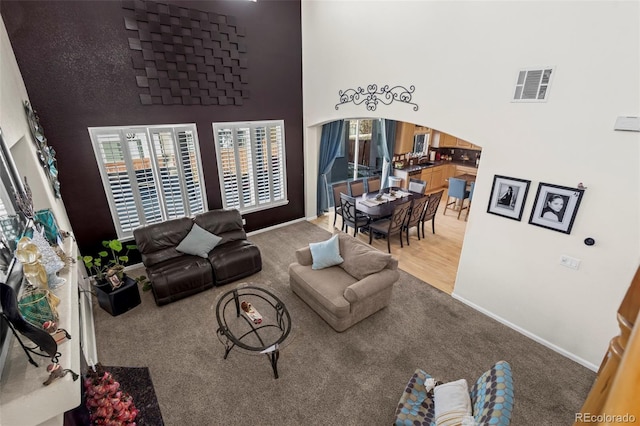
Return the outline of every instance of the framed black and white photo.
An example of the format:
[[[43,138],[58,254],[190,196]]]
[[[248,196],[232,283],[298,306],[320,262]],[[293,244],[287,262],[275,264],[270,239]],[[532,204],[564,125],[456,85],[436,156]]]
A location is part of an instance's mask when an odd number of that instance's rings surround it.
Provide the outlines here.
[[[565,233],[570,234],[584,191],[583,189],[573,188],[544,183],[539,183],[534,206],[532,210],[529,222],[530,224]]]
[[[487,212],[520,221],[522,216],[523,210],[529,187],[531,181],[503,176],[495,174]]]

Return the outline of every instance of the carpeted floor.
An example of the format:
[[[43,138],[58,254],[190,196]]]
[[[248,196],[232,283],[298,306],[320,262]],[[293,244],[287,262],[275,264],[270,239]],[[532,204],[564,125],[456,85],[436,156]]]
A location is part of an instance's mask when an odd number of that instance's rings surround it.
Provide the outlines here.
[[[223,360],[224,348],[216,336],[215,306],[217,297],[239,283],[216,288],[162,307],[157,307],[150,292],[142,293],[142,305],[115,318],[96,306],[94,310],[99,359],[103,364],[150,368],[165,425],[301,425],[391,425],[396,405],[408,380],[418,366],[444,382],[464,378],[471,383],[497,360],[506,360],[511,364],[514,376],[515,402],[512,425],[570,425],[581,406],[595,377],[593,372],[489,318],[404,272],[396,285],[390,306],[342,333],[336,333],[289,289],[287,267],[295,258],[294,250],[311,242],[326,240],[330,234],[305,221],[250,237],[261,248],[264,270],[242,281],[264,285],[280,296],[291,314],[294,328],[291,338],[282,349],[278,366],[280,378],[275,380],[266,355],[251,355],[234,350]]]

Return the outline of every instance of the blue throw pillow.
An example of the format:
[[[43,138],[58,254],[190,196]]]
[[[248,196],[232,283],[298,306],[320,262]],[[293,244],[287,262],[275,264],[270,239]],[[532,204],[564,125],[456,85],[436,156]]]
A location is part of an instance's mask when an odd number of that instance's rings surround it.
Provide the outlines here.
[[[176,248],[177,251],[188,254],[199,256],[207,259],[209,253],[222,239],[222,238],[205,230],[196,224],[193,224],[192,228],[185,238],[182,240]]]
[[[309,246],[313,260],[312,269],[316,270],[325,268],[343,263],[343,258],[340,256],[338,235],[336,233],[333,237],[326,241],[317,243],[310,243]]]

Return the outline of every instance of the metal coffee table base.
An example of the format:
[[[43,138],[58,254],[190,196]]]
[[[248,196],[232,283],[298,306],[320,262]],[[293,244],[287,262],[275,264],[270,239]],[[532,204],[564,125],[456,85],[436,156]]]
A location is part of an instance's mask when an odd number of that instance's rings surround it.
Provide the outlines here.
[[[227,359],[230,352],[235,346],[248,350],[266,354],[272,367],[275,379],[279,378],[277,366],[279,355],[279,344],[287,337],[291,330],[291,318],[285,306],[274,294],[260,287],[246,286],[229,291],[221,296],[216,307],[216,314],[219,326],[217,332],[218,338],[225,347],[224,359]],[[240,297],[255,297],[268,303],[270,312],[263,312],[268,315],[264,322],[256,325],[242,315],[240,308]],[[230,327],[225,313],[236,318],[242,317],[251,328],[241,335],[236,335]],[[279,334],[278,338],[271,340],[260,334],[267,329],[277,330]],[[259,347],[242,340],[246,337],[252,335],[259,341]],[[231,306],[230,312],[225,307],[231,303],[235,303],[235,310]],[[268,317],[273,321],[268,321]]]
[[[270,361],[274,374],[274,378],[277,379],[279,378],[277,368],[277,364],[279,357],[279,346],[280,345],[276,344],[260,352],[261,353],[266,354]],[[228,355],[235,345],[235,343],[233,343],[228,339],[223,343],[225,346],[225,353],[223,359],[227,359]],[[218,329],[217,333],[222,337],[226,336],[224,329],[222,327]]]

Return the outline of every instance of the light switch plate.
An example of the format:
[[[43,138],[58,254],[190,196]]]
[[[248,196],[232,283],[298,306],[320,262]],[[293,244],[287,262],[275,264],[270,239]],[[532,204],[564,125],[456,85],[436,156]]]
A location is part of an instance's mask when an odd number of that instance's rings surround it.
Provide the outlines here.
[[[640,117],[628,116],[618,116],[614,125],[614,130],[631,131],[640,132]]]
[[[571,257],[566,255],[562,255],[560,260],[560,264],[571,269],[578,270],[581,262],[581,260],[576,258]]]

